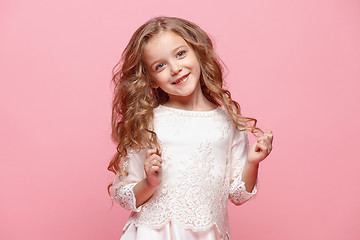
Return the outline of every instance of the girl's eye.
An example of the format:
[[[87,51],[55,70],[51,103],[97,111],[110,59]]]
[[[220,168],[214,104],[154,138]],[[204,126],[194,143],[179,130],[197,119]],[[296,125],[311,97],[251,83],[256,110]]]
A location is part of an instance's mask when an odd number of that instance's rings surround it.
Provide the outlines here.
[[[181,51],[177,53],[177,57],[180,58],[184,56],[185,55],[185,51]]]
[[[155,69],[156,71],[163,67],[164,65],[165,64],[161,63],[159,64],[155,67]]]

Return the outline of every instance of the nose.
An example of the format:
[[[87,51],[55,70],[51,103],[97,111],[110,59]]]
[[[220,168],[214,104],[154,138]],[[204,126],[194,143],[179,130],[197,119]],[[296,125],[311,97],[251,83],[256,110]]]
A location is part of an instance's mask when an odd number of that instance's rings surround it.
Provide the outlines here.
[[[182,67],[178,65],[176,65],[176,64],[172,66],[171,69],[171,74],[172,76],[176,75],[180,72],[182,71]]]

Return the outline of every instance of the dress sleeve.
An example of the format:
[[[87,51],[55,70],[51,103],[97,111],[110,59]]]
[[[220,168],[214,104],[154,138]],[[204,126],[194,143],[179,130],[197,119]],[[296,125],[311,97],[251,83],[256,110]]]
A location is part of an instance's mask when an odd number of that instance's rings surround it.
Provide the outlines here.
[[[242,180],[242,175],[243,169],[247,160],[249,146],[249,142],[246,130],[239,132],[239,131],[235,130],[235,133],[230,151],[230,159],[231,163],[230,172],[230,186],[229,197],[230,201],[236,205],[240,205],[244,203],[249,200],[252,196],[256,194],[257,190],[257,183],[256,183],[252,192],[251,193],[246,191],[245,184]]]
[[[144,165],[145,154],[145,150],[141,150],[140,152],[131,151],[128,155],[122,162],[120,166],[125,171],[129,174],[126,176],[122,176],[118,171],[115,178],[110,190],[111,199],[120,204],[124,208],[128,210],[138,212],[142,209],[140,205],[137,209],[136,206],[136,199],[133,190],[134,186],[139,182],[145,178]]]

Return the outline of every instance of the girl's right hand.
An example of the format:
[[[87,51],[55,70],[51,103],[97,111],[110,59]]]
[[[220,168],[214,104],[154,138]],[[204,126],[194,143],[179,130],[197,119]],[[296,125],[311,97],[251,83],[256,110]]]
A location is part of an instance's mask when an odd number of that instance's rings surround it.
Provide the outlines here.
[[[157,150],[155,149],[149,149],[146,154],[146,158],[144,162],[144,168],[146,175],[146,177],[148,184],[152,187],[156,188],[161,182],[161,175],[162,161],[161,157],[157,154]]]

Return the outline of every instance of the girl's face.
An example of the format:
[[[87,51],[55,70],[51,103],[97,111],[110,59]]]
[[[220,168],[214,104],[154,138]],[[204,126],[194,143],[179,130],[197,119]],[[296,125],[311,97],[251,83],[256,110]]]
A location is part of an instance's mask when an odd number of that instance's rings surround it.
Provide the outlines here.
[[[143,59],[152,79],[156,84],[159,87],[168,94],[170,100],[180,97],[188,97],[192,95],[201,93],[200,80],[200,64],[193,49],[186,42],[181,36],[169,31],[165,31],[155,35],[149,40],[145,47]]]

